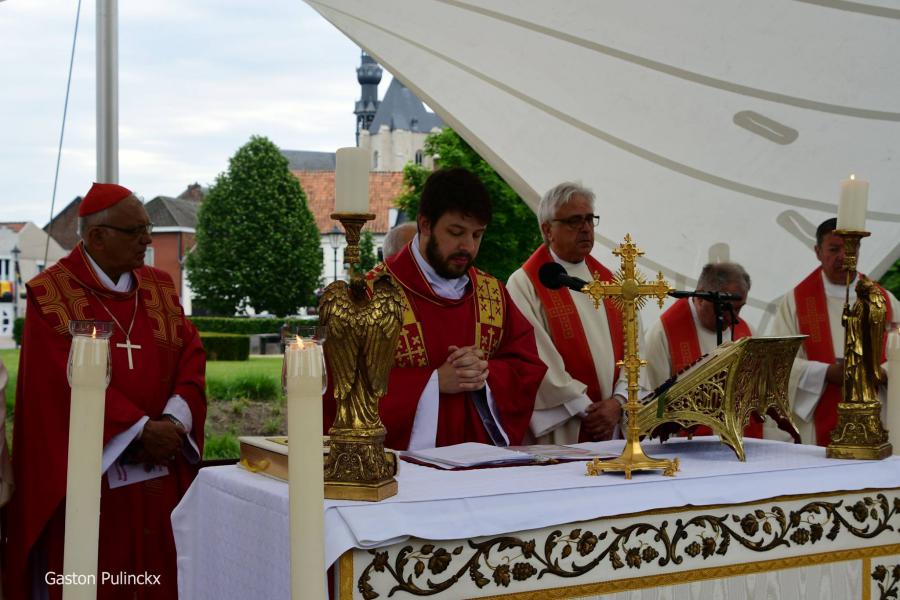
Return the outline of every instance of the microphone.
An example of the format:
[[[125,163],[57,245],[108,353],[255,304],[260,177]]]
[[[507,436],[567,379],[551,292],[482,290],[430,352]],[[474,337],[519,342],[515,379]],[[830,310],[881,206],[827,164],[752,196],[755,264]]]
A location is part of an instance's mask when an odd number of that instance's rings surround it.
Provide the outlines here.
[[[539,279],[542,284],[549,289],[558,289],[564,286],[576,291],[581,291],[584,286],[589,284],[587,282],[575,277],[569,276],[563,266],[555,262],[548,262],[541,266],[539,270]]]
[[[672,291],[667,293],[668,295],[675,298],[683,298],[696,297],[707,300],[723,302],[739,301],[743,299],[741,295],[732,293],[722,292],[700,291]]]

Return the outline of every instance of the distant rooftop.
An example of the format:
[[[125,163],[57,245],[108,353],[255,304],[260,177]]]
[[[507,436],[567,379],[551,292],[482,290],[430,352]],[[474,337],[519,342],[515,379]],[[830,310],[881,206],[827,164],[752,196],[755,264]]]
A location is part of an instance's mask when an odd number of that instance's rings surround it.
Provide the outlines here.
[[[289,169],[292,171],[334,171],[336,167],[335,153],[331,152],[303,151],[304,150],[281,150],[281,154],[289,160]]]
[[[19,233],[23,227],[28,223],[25,222],[0,222],[0,227],[4,227],[9,229],[15,233]]]
[[[419,133],[429,133],[434,128],[444,128],[444,123],[441,118],[434,113],[428,111],[422,101],[398,80],[394,77],[381,103],[369,128],[369,134],[377,134],[382,125],[386,125],[390,130],[404,130]]]
[[[199,204],[194,201],[178,199],[162,196],[157,196],[144,205],[151,220],[156,227],[184,227],[192,229],[196,227]]]

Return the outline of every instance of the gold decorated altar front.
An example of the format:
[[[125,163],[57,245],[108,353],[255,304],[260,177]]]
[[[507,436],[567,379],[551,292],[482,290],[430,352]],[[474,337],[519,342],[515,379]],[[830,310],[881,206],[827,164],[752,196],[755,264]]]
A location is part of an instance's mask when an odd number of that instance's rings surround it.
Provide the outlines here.
[[[584,463],[450,472],[404,463],[398,476],[399,495],[379,503],[325,501],[326,561],[331,564],[336,598],[593,598],[622,600],[644,598],[888,598],[900,583],[900,459],[853,461],[826,459],[822,448],[748,439],[744,463],[712,437],[647,444],[648,454],[681,458],[682,469],[676,477],[637,473],[629,482],[619,475],[584,477]],[[233,466],[204,469],[173,516],[179,556],[179,587],[182,598],[289,598],[287,485]],[[615,441],[594,445],[615,452]]]

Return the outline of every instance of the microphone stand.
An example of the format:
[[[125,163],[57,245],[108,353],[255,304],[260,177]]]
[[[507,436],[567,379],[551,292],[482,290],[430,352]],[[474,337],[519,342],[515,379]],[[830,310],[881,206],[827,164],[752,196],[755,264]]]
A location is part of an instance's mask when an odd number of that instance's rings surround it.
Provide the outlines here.
[[[736,318],[731,300],[736,297],[733,294],[716,291],[672,291],[668,295],[673,297],[680,298],[696,297],[710,301],[713,305],[716,325],[717,345],[721,345],[723,341],[724,323],[724,310],[727,310],[731,316],[732,325],[731,334],[732,341],[734,341],[734,327],[737,323]]]

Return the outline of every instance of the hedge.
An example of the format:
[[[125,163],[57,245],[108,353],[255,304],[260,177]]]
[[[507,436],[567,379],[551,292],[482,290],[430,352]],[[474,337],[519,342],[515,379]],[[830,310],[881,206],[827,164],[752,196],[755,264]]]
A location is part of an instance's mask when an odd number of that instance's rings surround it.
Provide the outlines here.
[[[14,320],[13,329],[13,337],[17,346],[21,346],[24,333],[24,327],[25,317],[18,317]]]
[[[283,324],[294,325],[317,325],[319,320],[293,317],[284,319],[271,317],[260,318],[240,317],[189,317],[200,332],[215,332],[250,335],[279,333]]]
[[[202,332],[200,338],[205,350],[207,360],[243,361],[249,358],[250,341],[247,335],[211,332]]]

